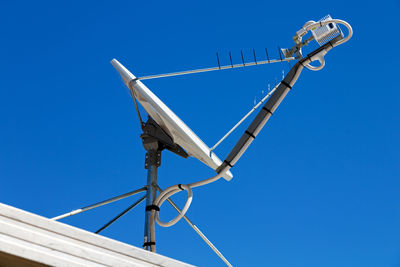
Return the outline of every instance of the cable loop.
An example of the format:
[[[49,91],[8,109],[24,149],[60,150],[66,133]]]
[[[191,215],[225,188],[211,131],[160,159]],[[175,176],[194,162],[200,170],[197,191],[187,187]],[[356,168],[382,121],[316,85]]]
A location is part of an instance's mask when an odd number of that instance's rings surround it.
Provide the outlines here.
[[[348,35],[344,38],[340,40],[333,44],[330,41],[329,43],[331,47],[332,48],[342,44],[346,42],[352,37],[353,33],[352,26],[351,28],[350,24],[342,20],[336,19],[332,19],[330,20],[322,21],[310,23],[311,22],[307,22],[305,26],[301,29],[301,35],[299,35],[299,41],[301,42],[302,37],[309,31],[314,27],[319,24],[320,27],[324,25],[328,24],[332,22],[340,24],[345,26],[348,30]],[[314,66],[310,64],[304,65],[309,69],[315,71],[321,70],[325,65],[324,55],[325,55],[327,51],[321,53],[321,55],[318,55],[310,59],[311,62],[315,61],[319,61],[321,65],[317,66]],[[299,52],[302,56],[302,52],[300,47]]]
[[[163,204],[163,202],[173,195],[184,190],[186,190],[188,194],[187,200],[184,207],[180,213],[174,218],[168,222],[164,222],[160,220],[158,211],[156,211],[155,216],[155,218],[158,224],[164,227],[169,227],[177,223],[185,214],[189,208],[191,204],[193,197],[193,193],[191,189],[188,185],[180,184],[179,185],[175,185],[170,187],[163,191],[162,192],[156,200],[155,205],[159,207]]]

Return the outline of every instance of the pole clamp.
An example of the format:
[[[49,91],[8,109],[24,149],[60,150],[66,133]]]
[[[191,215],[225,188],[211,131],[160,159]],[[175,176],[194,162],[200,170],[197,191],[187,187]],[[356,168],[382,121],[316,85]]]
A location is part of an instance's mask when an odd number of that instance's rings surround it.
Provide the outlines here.
[[[160,208],[156,205],[148,205],[147,207],[146,205],[145,211],[152,211],[153,210],[160,211]]]
[[[245,133],[254,139],[256,138],[256,136],[247,130],[246,129]]]
[[[263,105],[262,109],[271,114],[272,116],[273,114],[273,112],[269,110],[269,109],[264,106]]]
[[[224,164],[225,163],[232,168],[233,166],[234,165],[230,165],[232,164],[226,160],[224,160]]]
[[[290,84],[287,83],[283,80],[282,79],[281,83],[290,89],[292,89],[292,85],[291,87]]]
[[[151,167],[149,166],[154,166],[159,167],[161,164],[161,151],[159,150],[155,150],[151,149],[147,151],[145,159],[145,168],[148,169]]]
[[[150,246],[155,245],[155,242],[144,242],[143,245],[143,247],[146,247]]]

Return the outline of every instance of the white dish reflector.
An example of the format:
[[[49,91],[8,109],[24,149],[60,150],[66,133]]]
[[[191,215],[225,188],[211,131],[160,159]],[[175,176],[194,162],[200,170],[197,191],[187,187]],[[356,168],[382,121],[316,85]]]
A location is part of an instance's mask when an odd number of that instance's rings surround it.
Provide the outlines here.
[[[223,163],[198,136],[173,112],[154,94],[140,81],[130,72],[121,64],[115,59],[110,62],[120,74],[127,87],[133,90],[134,96],[140,103],[147,112],[172,139],[177,144],[183,148],[189,155],[195,157],[208,166],[215,170]],[[228,171],[221,176],[229,181],[233,178],[232,172]]]

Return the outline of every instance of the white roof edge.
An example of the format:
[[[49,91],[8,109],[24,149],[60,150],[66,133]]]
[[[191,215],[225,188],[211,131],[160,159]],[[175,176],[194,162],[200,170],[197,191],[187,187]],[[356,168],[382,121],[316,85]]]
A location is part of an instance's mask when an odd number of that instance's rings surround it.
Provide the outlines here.
[[[23,258],[41,264],[46,264],[52,266],[143,266],[190,267],[191,265],[154,253],[99,235],[68,225],[10,206],[0,203],[0,252],[6,253],[16,257]]]

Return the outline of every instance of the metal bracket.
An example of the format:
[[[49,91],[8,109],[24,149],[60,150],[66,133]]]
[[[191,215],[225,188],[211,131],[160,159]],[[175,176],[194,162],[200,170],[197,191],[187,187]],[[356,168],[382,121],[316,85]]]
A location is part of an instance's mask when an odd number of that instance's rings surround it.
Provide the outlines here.
[[[146,151],[155,150],[163,151],[163,149],[167,149],[176,154],[185,158],[189,156],[182,147],[175,143],[171,137],[150,117],[149,117],[143,128],[143,132],[140,137],[142,138],[143,145]]]
[[[156,150],[150,149],[149,151],[148,149],[145,158],[145,169],[149,169],[149,166],[153,165],[157,167],[159,167],[161,164],[161,152],[160,150]]]

